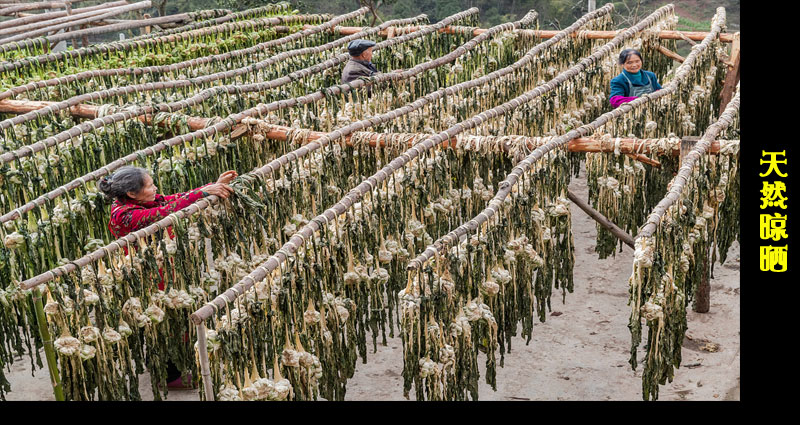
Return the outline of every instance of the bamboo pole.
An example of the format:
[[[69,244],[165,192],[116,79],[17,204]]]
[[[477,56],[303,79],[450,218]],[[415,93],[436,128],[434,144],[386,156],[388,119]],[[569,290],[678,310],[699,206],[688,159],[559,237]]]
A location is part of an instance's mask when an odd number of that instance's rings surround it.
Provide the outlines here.
[[[265,22],[254,19],[245,21],[228,22],[212,25],[212,21],[205,22],[198,22],[172,30],[137,37],[123,41],[102,44],[81,49],[44,54],[14,61],[0,63],[0,72],[7,72],[21,69],[33,65],[39,66],[67,58],[83,57],[99,53],[106,54],[121,50],[140,49],[157,45],[163,43],[174,43],[200,36],[220,33],[247,28],[253,28],[253,21],[258,21],[267,26],[279,25],[285,20],[293,17],[284,15],[283,17],[275,17]],[[262,10],[272,10],[267,6],[257,9],[253,9],[237,14],[228,15],[222,18],[237,19],[242,16],[251,16],[251,11]],[[41,38],[30,42],[25,42],[23,47],[31,46]],[[0,47],[0,51],[4,51],[5,47]],[[316,17],[321,15],[310,15]]]
[[[131,11],[151,7],[151,0],[146,0],[137,3],[98,11],[89,12],[79,15],[72,15],[61,19],[69,19],[66,22],[29,31],[6,38],[0,40],[0,45],[5,45],[20,40],[28,39],[59,30],[100,20],[125,13]]]
[[[657,36],[661,39],[667,39],[678,40],[687,39],[695,41],[701,41],[710,33],[706,32],[678,31],[668,31],[660,31]],[[579,36],[587,39],[613,39],[616,35],[625,30],[609,31],[583,31]],[[532,35],[532,36],[545,39],[555,36],[558,32],[557,30],[517,30],[523,33]],[[733,34],[723,33],[719,33],[718,36],[721,42],[731,43],[734,38]],[[358,31],[360,27],[340,27],[340,34],[351,34]],[[472,34],[478,35],[487,30],[481,28],[476,28]],[[451,33],[455,32],[451,27],[439,30],[444,33]],[[389,31],[383,31],[378,35],[386,37]],[[415,31],[422,27],[408,29],[405,31]],[[573,34],[572,37],[578,37],[578,34]]]
[[[467,120],[463,121],[432,137],[410,148],[350,191],[338,202],[322,214],[317,216],[295,234],[274,254],[231,288],[192,314],[191,318],[197,324],[212,316],[215,310],[212,304],[222,308],[242,294],[278,267],[323,226],[345,212],[351,206],[374,188],[378,186],[396,171],[426,151],[462,132],[480,125],[489,120],[504,114],[508,111],[521,106],[561,85],[565,81],[581,72],[589,65],[607,55],[620,44],[651,25],[672,10],[672,5],[660,8],[635,26],[625,31],[591,55],[547,82],[499,106],[480,113]],[[368,123],[378,120],[372,118]],[[605,6],[602,10],[609,11]]]
[[[66,11],[57,11],[38,14],[30,14],[24,17],[20,13],[21,18],[11,19],[6,21],[0,22],[0,29],[12,27],[19,27],[28,24],[43,21],[48,21],[66,16],[70,13]],[[109,3],[104,3],[99,5],[82,8],[71,9],[73,14],[78,14],[127,4],[129,3],[123,0]]]
[[[611,141],[595,137],[578,137],[567,142],[567,150],[571,152],[594,153],[608,153],[618,151],[622,154],[637,156],[633,158],[654,166],[660,166],[659,162],[640,155],[655,152],[662,152],[664,143],[670,145],[669,154],[679,156],[681,152],[681,142],[692,141],[691,137],[680,139],[648,138],[644,139],[630,138],[615,138]],[[51,106],[57,102],[4,99],[0,101],[0,113],[13,114],[24,114]],[[300,131],[306,132],[305,144],[330,135],[329,133],[279,125],[270,125],[270,131],[264,135],[268,140],[287,141],[290,134]],[[507,152],[512,148],[507,138],[524,140],[528,149],[535,149],[553,138],[550,137],[506,135],[504,136],[468,136],[481,139],[481,144],[496,143],[503,138],[500,148]],[[96,118],[100,105],[79,104],[69,108],[72,117],[88,119]],[[373,147],[386,147],[386,139],[398,135],[397,133],[358,132],[367,134],[366,143]],[[189,116],[186,121],[190,131],[197,131],[207,127],[212,120],[211,118]],[[713,140],[706,154],[718,155],[722,147],[729,143],[738,143],[738,140]],[[231,139],[237,139],[249,133],[246,125],[236,124],[231,133]],[[410,137],[409,148],[420,139],[428,138],[431,134],[419,133],[400,133],[399,135]],[[459,139],[455,137],[442,142],[442,146],[455,148]],[[153,118],[152,113],[138,117],[143,122],[149,124]],[[352,146],[350,134],[344,137],[345,145]]]
[[[419,255],[408,263],[407,270],[417,270],[438,253],[444,252],[448,247],[458,242],[460,238],[475,230],[482,224],[487,222],[502,208],[504,200],[511,192],[513,187],[523,173],[550,151],[566,144],[570,140],[589,134],[612,119],[623,115],[648,103],[652,100],[671,94],[677,90],[680,83],[688,78],[698,54],[708,48],[712,40],[717,38],[725,19],[724,8],[717,8],[717,19],[712,24],[712,30],[698,47],[693,49],[684,62],[676,71],[674,78],[660,90],[642,96],[613,110],[602,115],[593,121],[556,138],[544,145],[537,148],[523,160],[517,164],[509,175],[498,185],[499,189],[487,207],[475,217],[437,240],[429,246]],[[607,49],[612,42],[603,46],[595,55]]]
[[[105,25],[98,27],[84,29],[67,34],[57,34],[46,37],[50,43],[58,42],[68,38],[71,36],[92,36],[111,32],[122,31],[129,29],[145,27],[166,23],[186,21],[190,20],[189,14],[185,13],[183,14],[166,16],[147,19],[135,20],[120,23]]]
[[[52,337],[47,327],[47,320],[44,312],[43,303],[41,299],[41,293],[36,287],[32,294],[38,327],[38,331],[43,342],[48,370],[56,401],[65,401],[58,368],[57,359],[54,347]]]
[[[64,9],[71,3],[67,0],[63,1],[23,3],[18,5],[0,7],[0,15],[10,15],[16,13],[34,10],[51,9]]]
[[[204,323],[196,324],[197,328],[198,342],[198,354],[201,372],[201,378],[203,382],[204,393],[207,401],[215,401],[215,396],[213,388],[213,383],[210,374],[207,339],[206,327]]]

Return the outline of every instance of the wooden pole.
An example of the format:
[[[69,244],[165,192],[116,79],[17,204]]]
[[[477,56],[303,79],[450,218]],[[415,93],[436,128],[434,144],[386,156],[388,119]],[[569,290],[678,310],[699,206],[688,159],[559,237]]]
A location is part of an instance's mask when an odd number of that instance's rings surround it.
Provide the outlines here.
[[[33,10],[52,9],[62,9],[67,7],[71,4],[67,1],[68,2],[41,2],[27,3],[16,5],[4,7],[0,8],[0,15],[10,15],[15,13],[29,11]]]
[[[7,37],[11,34],[25,33],[37,30],[46,27],[51,27],[81,19],[103,14],[111,8],[124,6],[128,3],[124,1],[118,1],[113,3],[106,3],[104,8],[84,11],[77,9],[73,10],[70,8],[63,13],[63,16],[52,19],[43,19],[22,25],[12,25],[0,30],[0,35]]]
[[[0,29],[12,27],[17,27],[32,23],[60,18],[68,15],[67,11],[56,11],[36,14],[19,13],[20,18],[0,22]],[[72,14],[77,14],[110,7],[114,5],[123,5],[128,3],[124,1],[120,1],[113,3],[108,3],[82,8],[72,9]]]
[[[82,47],[84,47],[84,48],[89,46],[89,41],[88,36],[87,34],[83,34],[81,37]],[[81,30],[75,32],[79,32],[82,30],[86,28],[85,24],[84,26],[81,27]]]
[[[198,355],[205,396],[207,401],[215,401],[215,397],[213,387],[213,383],[211,379],[208,355],[208,351],[206,329],[205,323],[197,323],[198,346]]]
[[[662,31],[657,35],[661,39],[666,39],[679,40],[688,39],[694,41],[701,41],[710,33],[706,32],[672,31]],[[612,39],[624,29],[617,31],[581,31],[580,34],[574,33],[569,36],[573,37],[581,37],[589,39]],[[554,30],[533,30],[519,29],[518,32],[532,35],[536,37],[545,39],[554,37],[560,31]],[[336,28],[336,31],[342,35],[351,35],[360,31],[362,27],[349,27],[341,26]],[[726,43],[731,43],[734,37],[733,34],[725,33],[719,33],[719,40]],[[453,33],[460,32],[450,27],[446,27],[439,30],[439,32],[446,33]],[[418,30],[423,27],[418,26],[403,29],[404,33],[411,32]],[[474,30],[473,35],[478,35],[486,31],[486,29],[478,28]],[[388,36],[388,30],[383,30],[378,35],[384,37]]]
[[[679,62],[679,63],[683,63],[685,59],[681,56],[674,52],[664,47],[659,45],[657,49],[659,52],[672,59]]]
[[[171,15],[153,18],[149,18],[138,20],[130,20],[118,23],[108,25],[96,26],[92,28],[87,28],[71,33],[83,37],[91,35],[95,35],[137,28],[145,27],[145,33],[149,35],[151,26],[165,23],[178,22],[187,22],[191,20],[188,14],[181,14],[177,15]],[[64,34],[50,35],[46,38],[51,42],[58,42],[65,38]],[[143,16],[150,16],[146,14]]]
[[[699,281],[695,290],[693,310],[698,313],[707,313],[710,308],[710,285],[708,273],[703,273]],[[689,152],[693,149],[698,142],[698,139],[685,139],[681,141],[680,165],[679,170],[683,165],[684,159]],[[708,270],[708,260],[710,252],[707,248],[700,256],[701,260],[699,266],[703,270]]]
[[[0,44],[7,44],[15,41],[38,37],[54,31],[74,26],[81,25],[88,23],[102,20],[106,18],[122,14],[127,12],[144,8],[150,7],[150,0],[146,0],[138,3],[87,13],[82,15],[72,15],[67,18],[78,20],[66,22],[56,25],[37,29],[16,35],[0,40]]]
[[[625,153],[625,155],[632,159],[652,166],[657,168],[661,168],[661,163],[646,156],[641,154]]]
[[[646,139],[620,138],[619,143],[619,153],[633,155],[635,159],[653,166],[659,167],[660,163],[643,155],[652,151],[660,139]],[[574,138],[568,142],[567,149],[571,152],[598,153],[614,152],[614,143],[608,143],[596,138]],[[4,99],[0,101],[0,113],[20,115],[49,106],[58,102]],[[69,108],[72,117],[87,119],[97,118],[98,105],[79,104]],[[263,136],[271,140],[286,141],[289,135],[302,129],[278,125],[271,125],[270,131]],[[201,130],[208,125],[209,119],[202,117],[187,117],[187,123],[191,131]],[[385,146],[385,141],[393,133],[372,133],[368,141],[370,147]],[[243,124],[235,125],[231,134],[231,139],[236,139],[247,134],[249,129]],[[324,137],[329,133],[310,131],[306,139],[306,144]],[[712,154],[719,154],[722,141],[716,140],[711,145],[707,153]],[[538,137],[529,137],[528,147],[533,149],[539,146]],[[442,143],[442,147],[455,147],[456,137]],[[151,121],[153,115],[142,115],[139,119],[147,124]],[[682,149],[678,146],[672,150],[672,156],[679,156]],[[423,139],[430,136],[420,133],[408,135]],[[688,136],[681,141],[698,140]],[[347,144],[351,144],[349,135],[344,138]],[[509,146],[504,144],[503,149],[508,150]]]
[[[34,305],[39,334],[43,342],[48,370],[51,380],[54,395],[57,401],[63,401],[65,400],[61,383],[52,336],[47,327],[47,320],[44,312],[43,303],[41,299],[41,293],[38,288],[34,288],[32,295],[34,301]]]
[[[150,34],[151,32],[151,27],[150,25],[146,25],[144,28],[144,33],[146,34]],[[151,15],[147,14],[145,14],[143,15],[144,19],[148,19],[151,18]]]
[[[568,190],[568,198],[592,218],[612,233],[616,237],[630,247],[634,249],[634,238],[620,228],[607,218],[594,209],[587,203],[578,197],[572,192]]]
[[[740,33],[736,31],[731,47],[730,61],[727,65],[727,71],[725,80],[723,84],[723,88],[720,94],[721,98],[720,107],[720,116],[733,96],[736,87],[740,80]]]
[[[66,10],[68,15],[70,16],[73,14],[71,4],[67,4],[67,6]],[[72,36],[69,40],[74,49],[77,40],[73,37]],[[51,43],[52,47],[50,48],[51,52],[57,43]],[[68,28],[64,31],[66,32],[70,32],[72,28]]]

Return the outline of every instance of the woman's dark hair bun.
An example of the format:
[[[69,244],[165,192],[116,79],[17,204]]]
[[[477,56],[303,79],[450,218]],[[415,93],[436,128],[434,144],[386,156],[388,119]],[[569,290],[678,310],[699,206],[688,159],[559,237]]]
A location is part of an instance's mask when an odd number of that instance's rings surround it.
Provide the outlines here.
[[[127,195],[128,192],[138,193],[144,186],[144,176],[148,174],[147,170],[142,168],[129,166],[124,166],[115,171],[112,175],[107,176],[101,179],[98,183],[98,187],[103,194],[110,198],[122,200],[129,199]]]

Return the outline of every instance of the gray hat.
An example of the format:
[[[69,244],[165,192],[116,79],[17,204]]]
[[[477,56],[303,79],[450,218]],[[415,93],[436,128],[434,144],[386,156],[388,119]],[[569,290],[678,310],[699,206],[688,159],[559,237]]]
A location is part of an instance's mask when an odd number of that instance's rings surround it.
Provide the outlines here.
[[[372,41],[360,39],[358,39],[350,42],[347,47],[350,55],[353,56],[359,56],[365,50],[376,45],[376,43]]]

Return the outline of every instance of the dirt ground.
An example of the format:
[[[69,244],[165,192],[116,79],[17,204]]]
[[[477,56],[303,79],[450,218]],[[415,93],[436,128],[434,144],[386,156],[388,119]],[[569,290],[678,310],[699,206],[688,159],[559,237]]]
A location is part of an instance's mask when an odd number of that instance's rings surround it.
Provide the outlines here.
[[[568,293],[564,305],[560,301],[560,294],[553,294],[552,310],[544,324],[536,322],[530,344],[526,346],[522,337],[512,341],[512,352],[505,355],[505,366],[497,369],[497,392],[483,382],[479,391],[480,400],[641,400],[641,365],[633,372],[628,364],[630,341],[628,328],[627,283],[631,271],[633,250],[627,247],[613,258],[599,261],[595,252],[595,221],[572,204],[574,239],[576,250],[574,293]],[[688,331],[683,346],[683,359],[673,382],[660,388],[659,400],[740,400],[740,302],[739,245],[734,242],[725,265],[716,264],[712,281],[710,312],[703,314],[687,311]],[[402,346],[399,338],[393,338],[375,353],[368,352],[368,364],[358,364],[356,374],[348,383],[347,400],[404,400],[402,388]],[[46,369],[38,370],[31,376],[30,361],[26,358],[15,362],[7,375],[13,391],[7,394],[7,400],[54,400]],[[584,175],[572,181],[571,190],[582,199],[589,198]],[[168,400],[199,400],[198,391],[172,391]],[[152,399],[149,376],[145,375],[139,380],[143,399]],[[640,359],[644,353],[640,346]]]

